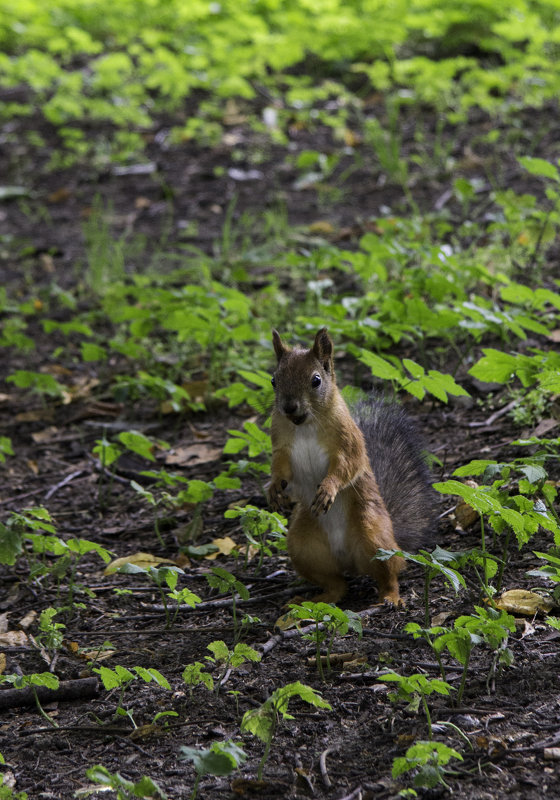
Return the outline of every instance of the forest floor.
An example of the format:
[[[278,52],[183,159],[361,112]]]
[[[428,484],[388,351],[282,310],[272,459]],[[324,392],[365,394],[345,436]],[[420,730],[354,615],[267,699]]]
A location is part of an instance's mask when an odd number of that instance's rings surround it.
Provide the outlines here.
[[[138,680],[122,701],[135,720],[114,716],[118,695],[99,686],[96,695],[44,704],[57,729],[40,717],[34,706],[2,708],[0,747],[18,790],[33,798],[68,798],[91,785],[85,770],[97,763],[135,782],[147,774],[174,800],[190,797],[195,779],[191,763],[179,760],[180,745],[206,747],[218,738],[241,742],[249,758],[234,777],[203,777],[199,797],[391,798],[404,786],[391,777],[391,764],[416,738],[427,739],[425,715],[391,702],[380,674],[387,668],[439,678],[439,668],[427,644],[402,632],[406,621],[423,623],[423,574],[411,565],[400,580],[405,609],[379,608],[374,584],[365,579],[353,580],[342,607],[360,612],[364,632],[337,640],[334,649],[363,656],[366,666],[344,670],[335,665],[323,683],[310,659],[315,647],[300,637],[276,632],[274,626],[290,596],[312,590],[300,584],[285,554],[267,556],[259,573],[253,561],[228,557],[182,561],[189,587],[204,600],[196,609],[181,610],[173,626],[167,630],[157,590],[137,580],[130,594],[113,591],[132,587],[126,575],[104,575],[100,559],[90,555],[78,563],[76,598],[85,604],[69,617],[54,668],[61,681],[91,676],[87,663],[99,649],[99,665],[156,668],[171,682],[172,692]],[[83,285],[85,265],[84,225],[97,195],[109,212],[114,238],[131,231],[144,237],[145,248],[136,255],[139,267],[159,252],[180,253],[186,226],[195,231],[188,243],[210,254],[223,239],[226,212],[235,197],[234,222],[244,214],[285,208],[289,228],[299,229],[321,221],[331,240],[353,248],[364,229],[387,206],[402,214],[407,204],[399,186],[381,182],[373,169],[353,170],[332,196],[295,187],[297,174],[286,166],[284,147],[265,143],[240,125],[228,131],[238,150],[263,150],[260,165],[230,161],[232,145],[204,149],[192,143],[167,148],[163,134],[149,143],[149,167],[141,171],[108,168],[103,174],[84,166],[56,172],[47,171],[48,146],[42,164],[30,159],[23,140],[19,152],[0,150],[0,173],[5,184],[25,186],[26,196],[0,202],[2,286],[21,301],[54,280],[64,289]],[[106,391],[115,365],[108,362],[99,374],[96,364],[84,365],[84,394],[66,405],[25,395],[4,383],[0,397],[0,434],[10,437],[16,455],[1,466],[0,506],[2,514],[44,504],[56,522],[58,536],[91,539],[121,557],[141,550],[171,559],[179,558],[184,531],[193,516],[186,508],[160,526],[164,547],[155,537],[153,513],[129,486],[150,463],[122,457],[111,485],[104,483],[90,452],[105,431],[138,429],[169,442],[172,448],[157,457],[188,477],[209,480],[219,471],[228,429],[240,427],[243,415],[218,405],[194,415],[160,415],[152,403],[120,404]],[[512,666],[493,671],[493,653],[483,647],[474,648],[461,705],[456,708],[451,697],[432,695],[428,700],[437,737],[462,752],[463,761],[454,761],[445,779],[458,797],[471,799],[505,797],[527,800],[560,797],[559,762],[544,760],[545,747],[560,746],[560,635],[538,618],[518,617],[508,645],[513,654]],[[426,441],[443,466],[435,468],[435,480],[446,479],[456,467],[476,457],[506,459],[517,453],[511,442],[530,432],[515,424],[508,414],[492,414],[508,403],[504,389],[469,382],[472,402],[408,404]],[[209,590],[205,575],[216,564],[230,569],[250,590],[250,599],[238,607],[256,617],[243,639],[262,653],[262,660],[230,670],[217,695],[198,685],[191,696],[181,676],[186,665],[205,658],[210,641],[234,642],[231,604]],[[7,659],[5,672],[39,673],[52,668],[52,655],[34,644],[23,622],[44,606],[62,606],[67,588],[26,581],[23,567],[1,572],[0,614],[10,632],[20,627],[20,637],[1,648]],[[478,143],[493,125],[487,117],[474,115],[463,127],[444,131],[442,143],[466,171],[481,172],[483,193],[488,174],[499,174],[501,186],[538,191],[506,148],[486,152]],[[251,781],[264,748],[258,739],[238,731],[242,714],[264,702],[276,687],[298,680],[321,692],[331,711],[292,702],[293,719],[279,725],[261,785]],[[224,510],[241,500],[267,507],[259,485],[248,477],[238,491],[219,492],[204,506],[199,544],[228,536],[240,544],[243,538],[236,520],[224,520]],[[437,579],[431,585],[430,608],[442,623],[483,603],[476,585],[457,594]],[[540,136],[535,155],[554,160],[559,156],[551,119],[557,119],[557,107],[527,112],[518,127],[519,136]],[[422,214],[442,206],[450,188],[449,176],[423,175],[420,169],[412,175],[411,193]],[[0,364],[0,377],[52,361],[52,344],[37,325],[34,352],[5,351]],[[465,530],[453,525],[448,499],[442,501],[436,543],[448,550],[465,550],[481,541],[477,523]],[[536,564],[531,552],[520,553],[512,542],[503,589],[532,587],[527,571]],[[317,138],[328,134],[294,131],[293,149],[318,148]],[[457,690],[461,677],[461,667],[445,653],[446,680]],[[434,798],[447,793],[443,786],[418,790],[420,796]],[[545,534],[538,534],[530,550],[547,550]],[[403,147],[416,121],[403,119]],[[501,556],[501,546],[490,542],[490,550]],[[153,720],[162,711],[178,714]],[[79,593],[84,584],[93,596]]]

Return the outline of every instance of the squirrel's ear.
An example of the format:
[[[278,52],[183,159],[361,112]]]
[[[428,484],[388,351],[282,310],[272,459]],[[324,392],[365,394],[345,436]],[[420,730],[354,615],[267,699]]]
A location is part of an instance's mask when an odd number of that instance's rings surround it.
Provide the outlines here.
[[[279,362],[282,357],[288,350],[283,343],[279,334],[274,328],[272,332],[272,337],[274,349]]]
[[[312,350],[313,353],[323,366],[326,372],[333,373],[333,343],[327,331],[327,328],[322,328],[317,333]]]

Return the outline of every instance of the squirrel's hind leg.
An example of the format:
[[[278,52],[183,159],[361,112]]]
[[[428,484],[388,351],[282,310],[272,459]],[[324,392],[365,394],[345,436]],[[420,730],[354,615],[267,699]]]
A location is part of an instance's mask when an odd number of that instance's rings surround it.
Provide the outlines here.
[[[381,603],[387,603],[397,607],[403,605],[403,601],[400,597],[398,580],[398,576],[404,566],[404,560],[398,556],[394,556],[386,561],[372,561],[370,566],[369,573],[377,582],[379,590],[379,598]]]
[[[340,601],[346,592],[347,585],[337,561],[332,554],[327,535],[315,518],[300,509],[295,515],[289,527],[287,539],[288,553],[297,572],[306,580],[321,587],[324,591],[318,595],[313,597],[313,602],[325,602],[336,603]]]

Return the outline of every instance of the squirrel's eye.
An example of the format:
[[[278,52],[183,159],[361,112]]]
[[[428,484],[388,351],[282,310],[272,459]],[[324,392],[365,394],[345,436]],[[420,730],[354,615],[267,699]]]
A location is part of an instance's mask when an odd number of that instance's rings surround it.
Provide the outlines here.
[[[316,373],[312,377],[311,383],[312,387],[313,388],[317,388],[321,385],[322,381],[320,375]]]
[[[271,378],[271,383],[272,387],[275,387],[276,386],[276,382],[274,377]]]

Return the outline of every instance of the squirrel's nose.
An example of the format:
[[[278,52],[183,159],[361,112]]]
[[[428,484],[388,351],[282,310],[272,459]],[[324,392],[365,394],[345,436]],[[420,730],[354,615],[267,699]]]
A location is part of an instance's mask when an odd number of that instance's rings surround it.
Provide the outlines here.
[[[288,399],[284,401],[283,407],[285,414],[289,415],[293,415],[297,412],[299,408],[299,404],[297,400],[293,399]]]

